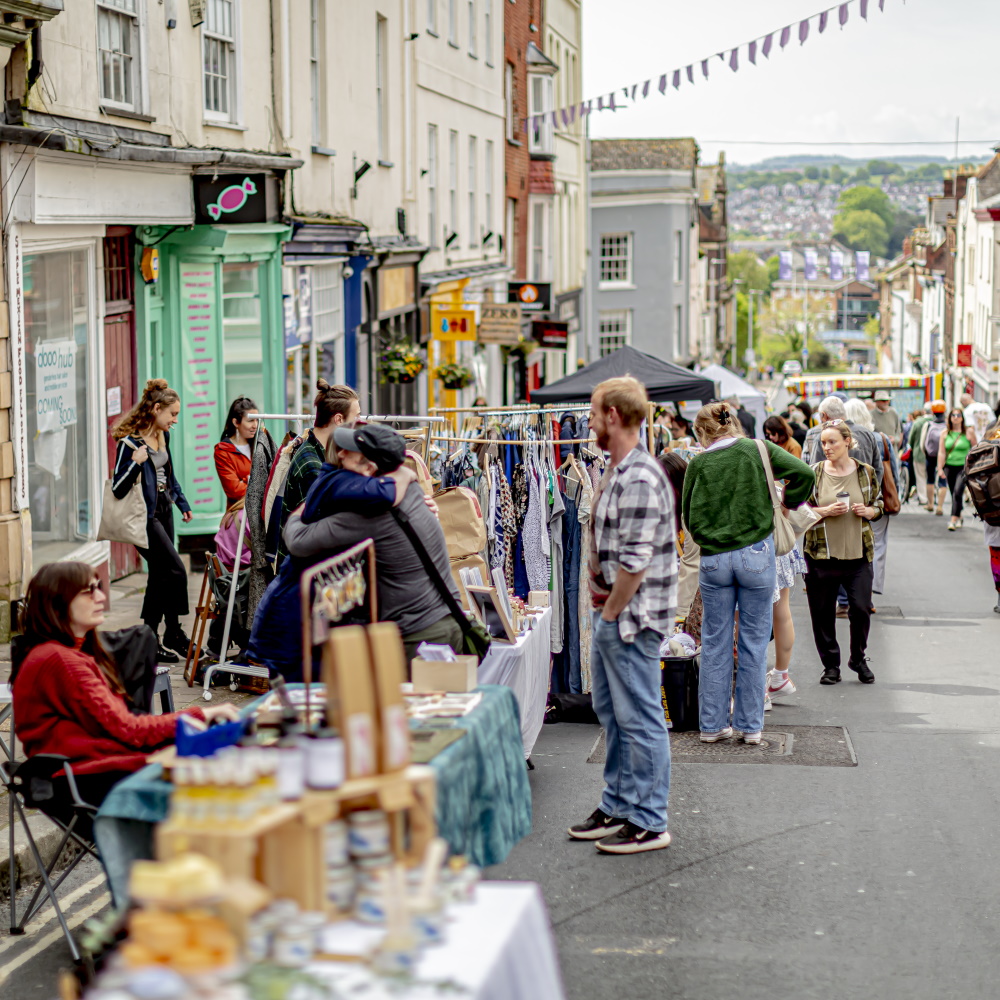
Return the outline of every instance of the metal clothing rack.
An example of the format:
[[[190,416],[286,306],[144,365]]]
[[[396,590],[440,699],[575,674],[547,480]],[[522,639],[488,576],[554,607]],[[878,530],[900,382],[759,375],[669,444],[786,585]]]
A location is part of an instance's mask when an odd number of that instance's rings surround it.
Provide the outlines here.
[[[433,435],[433,440],[460,443],[471,443],[489,445],[495,444],[499,446],[508,445],[557,445],[594,443],[595,439],[591,437],[584,439],[577,438],[571,439],[538,438],[532,439],[511,439],[480,437],[463,437],[440,435]]]
[[[373,539],[366,539],[350,548],[311,567],[303,573],[300,582],[302,629],[303,678],[306,694],[305,717],[307,728],[311,717],[310,707],[312,676],[312,655],[313,645],[311,633],[312,622],[313,586],[317,581],[337,576],[347,569],[354,569],[367,555],[368,565],[367,595],[371,623],[378,621],[378,610],[376,584],[375,545]]]

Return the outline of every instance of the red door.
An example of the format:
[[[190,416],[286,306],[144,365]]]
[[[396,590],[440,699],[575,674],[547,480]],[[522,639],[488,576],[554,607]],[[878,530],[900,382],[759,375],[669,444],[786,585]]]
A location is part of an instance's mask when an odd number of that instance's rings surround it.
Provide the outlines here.
[[[108,391],[108,447],[109,475],[114,466],[116,446],[110,435],[111,428],[137,401],[135,334],[133,241],[131,227],[109,227],[104,242],[105,308],[104,326],[105,344],[105,385]],[[111,542],[110,576],[113,581],[140,569],[140,559],[134,547],[126,544]]]

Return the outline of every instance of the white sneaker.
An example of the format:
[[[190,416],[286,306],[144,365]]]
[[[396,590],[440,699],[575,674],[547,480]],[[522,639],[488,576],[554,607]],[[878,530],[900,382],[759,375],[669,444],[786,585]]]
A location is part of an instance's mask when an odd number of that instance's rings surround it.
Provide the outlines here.
[[[786,697],[795,694],[797,690],[796,686],[786,674],[783,678],[772,670],[768,675],[768,682],[767,693],[771,698],[778,699]],[[777,684],[774,683],[777,678]]]
[[[745,733],[739,734],[739,738],[744,744],[751,745],[761,745],[762,733],[758,732],[756,733]]]
[[[773,710],[773,706],[770,694],[769,692],[765,692],[765,696],[764,709],[765,712]]]
[[[716,732],[700,732],[700,739],[702,743],[714,743],[728,739],[734,734],[732,728],[728,726],[721,730]]]

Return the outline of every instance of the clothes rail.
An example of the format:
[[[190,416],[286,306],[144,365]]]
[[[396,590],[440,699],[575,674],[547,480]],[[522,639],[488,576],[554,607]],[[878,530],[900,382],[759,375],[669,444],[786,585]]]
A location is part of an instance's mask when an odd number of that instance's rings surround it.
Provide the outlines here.
[[[531,415],[547,413],[562,413],[572,411],[585,411],[590,409],[591,403],[584,404],[571,404],[561,407],[533,407],[529,404],[498,408],[480,407],[451,408],[431,407],[429,412],[437,414],[442,413],[467,413],[480,416],[503,415]]]
[[[526,439],[508,439],[484,437],[458,437],[442,435],[432,435],[432,439],[458,443],[466,443],[506,445],[527,445],[531,444],[546,445],[556,445],[596,443],[595,438],[577,439],[560,439],[548,438]]]
[[[444,417],[394,414],[379,415],[375,414],[359,416],[359,420],[392,422],[390,421],[422,423],[431,423],[446,422]],[[273,414],[253,412],[246,414],[247,419],[290,421],[315,421],[315,414]]]

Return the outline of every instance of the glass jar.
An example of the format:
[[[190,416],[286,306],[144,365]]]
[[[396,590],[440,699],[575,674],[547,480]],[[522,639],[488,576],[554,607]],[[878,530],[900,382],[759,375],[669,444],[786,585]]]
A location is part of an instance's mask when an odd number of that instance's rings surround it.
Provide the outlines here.
[[[347,824],[340,818],[327,823],[324,829],[324,856],[326,868],[346,866],[349,861],[348,834]]]
[[[302,967],[312,959],[314,951],[314,929],[304,920],[300,918],[283,924],[278,927],[273,946],[273,958],[276,964],[288,967]]]
[[[326,899],[339,910],[345,912],[349,911],[354,903],[355,893],[355,873],[353,867],[348,864],[338,866],[328,866],[326,870]]]
[[[349,832],[349,844],[351,856],[355,858],[367,858],[387,854],[390,849],[390,834],[387,814],[381,810],[364,810],[351,813],[348,818]]]

